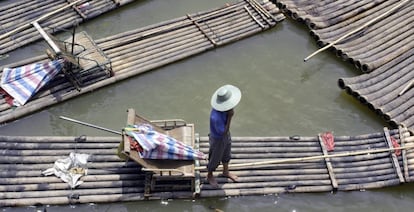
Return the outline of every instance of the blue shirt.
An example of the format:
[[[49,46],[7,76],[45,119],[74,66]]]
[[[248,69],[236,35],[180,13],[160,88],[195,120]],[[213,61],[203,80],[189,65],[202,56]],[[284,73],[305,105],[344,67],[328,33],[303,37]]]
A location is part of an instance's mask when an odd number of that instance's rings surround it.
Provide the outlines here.
[[[219,139],[223,137],[226,129],[227,117],[227,112],[225,111],[223,112],[212,109],[211,113],[210,114],[210,136],[212,136],[214,138]]]

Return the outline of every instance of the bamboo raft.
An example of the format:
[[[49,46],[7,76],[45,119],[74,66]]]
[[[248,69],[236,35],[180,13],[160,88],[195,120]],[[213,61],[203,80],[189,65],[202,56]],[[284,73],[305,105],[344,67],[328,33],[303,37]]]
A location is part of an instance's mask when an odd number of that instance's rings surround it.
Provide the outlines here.
[[[73,83],[64,76],[56,77],[48,86],[43,89],[26,104],[16,108],[12,107],[5,102],[3,96],[0,100],[0,123],[5,123],[52,105],[92,91],[101,87],[109,85],[145,72],[177,61],[224,45],[258,33],[273,27],[283,20],[284,16],[274,4],[266,0],[259,2],[252,0],[242,0],[222,7],[192,14],[127,32],[122,33],[94,41],[99,49],[104,55],[110,59],[110,76],[105,71],[91,72],[76,71],[75,77],[84,84],[77,90]],[[47,54],[0,67],[0,71],[5,67],[16,67],[31,63],[49,60]],[[80,37],[75,34],[75,38]]]
[[[33,42],[42,39],[40,35],[32,25],[32,22],[38,22],[51,34],[63,31],[93,18],[122,6],[133,1],[134,0],[47,0],[39,1],[27,0],[21,0],[17,1],[10,1],[10,3],[0,8],[0,55],[5,54],[16,49]]]
[[[319,46],[332,50],[338,57],[354,65],[365,74],[357,77],[339,79],[338,83],[340,87],[363,103],[394,126],[403,125],[411,130],[414,128],[414,92],[410,89],[414,86],[413,73],[414,26],[413,21],[414,2],[406,0],[375,0],[349,1],[341,0],[337,1],[329,0],[321,1],[315,4],[314,1],[288,0],[274,0],[277,6],[286,14],[293,19],[305,24],[311,29],[310,33]]]
[[[195,161],[192,166],[194,171],[193,182],[189,188],[187,181],[179,181],[175,178],[168,178],[148,192],[148,185],[153,183],[148,176],[149,172],[157,172],[157,170],[147,170],[131,160],[125,162],[117,156],[119,144],[123,139],[121,135],[116,137],[52,137],[0,136],[0,143],[3,148],[0,152],[0,207],[8,207],[38,205],[50,205],[88,203],[102,203],[156,199],[220,197],[227,196],[262,195],[284,193],[348,191],[380,188],[412,182],[414,178],[414,138],[405,127],[389,130],[385,127],[383,132],[352,136],[334,136],[334,150],[329,152],[321,135],[306,137],[299,136],[273,137],[233,137],[232,158],[230,168],[233,173],[239,176],[238,182],[230,182],[227,178],[217,177],[219,188],[211,187],[206,180],[206,161]],[[67,157],[72,152],[89,154],[86,176],[80,177],[83,183],[73,189],[56,176],[43,176],[41,172],[51,167],[56,160]],[[183,127],[192,126],[184,121],[177,125],[168,120],[151,123],[174,135]],[[194,137],[194,147],[207,154],[209,145],[207,137],[202,137],[189,131]],[[214,175],[218,176],[220,167]],[[393,146],[397,143],[399,147]]]

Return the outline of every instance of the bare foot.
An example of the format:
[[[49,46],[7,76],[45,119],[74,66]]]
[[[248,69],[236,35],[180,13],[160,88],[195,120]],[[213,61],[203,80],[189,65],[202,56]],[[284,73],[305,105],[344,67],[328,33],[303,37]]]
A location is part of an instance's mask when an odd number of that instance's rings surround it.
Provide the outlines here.
[[[224,173],[222,174],[223,176],[228,178],[234,182],[237,182],[238,178],[239,177],[235,175],[230,173],[229,171],[228,173]]]
[[[214,187],[214,188],[218,188],[219,187],[217,182],[215,178],[212,176],[208,176],[207,179],[210,185]]]

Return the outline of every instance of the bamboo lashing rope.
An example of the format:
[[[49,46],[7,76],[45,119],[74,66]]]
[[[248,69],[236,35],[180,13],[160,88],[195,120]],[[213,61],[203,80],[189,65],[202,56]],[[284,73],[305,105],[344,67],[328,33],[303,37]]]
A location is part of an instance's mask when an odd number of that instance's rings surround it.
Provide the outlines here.
[[[327,49],[346,38],[351,35],[357,32],[374,23],[380,19],[387,16],[388,15],[404,5],[405,4],[411,0],[404,0],[386,12],[379,16],[375,18],[358,28],[346,34],[334,41],[320,49],[316,51],[304,59],[304,63],[305,62],[317,54]]]
[[[72,6],[86,0],[77,0],[56,10],[46,14],[34,20],[29,23],[27,23],[15,29],[4,34],[0,36],[0,40],[5,38],[11,35],[27,28],[30,27],[32,22],[38,22],[55,14]]]
[[[280,163],[295,162],[299,162],[312,160],[328,158],[341,157],[351,156],[362,155],[367,154],[384,152],[396,150],[400,150],[405,149],[414,148],[414,144],[410,145],[406,145],[403,147],[384,148],[382,149],[375,149],[363,151],[348,152],[335,154],[327,155],[321,155],[305,157],[297,158],[280,159],[274,160],[257,162],[247,163],[233,164],[229,164],[230,169],[231,168],[238,168],[242,167],[253,166],[270,165]],[[205,165],[204,167],[195,167],[195,170],[202,170],[206,169]],[[409,140],[414,140],[414,137],[410,137],[413,138]],[[222,168],[222,165],[220,165],[219,168]],[[407,140],[410,138],[406,138]]]

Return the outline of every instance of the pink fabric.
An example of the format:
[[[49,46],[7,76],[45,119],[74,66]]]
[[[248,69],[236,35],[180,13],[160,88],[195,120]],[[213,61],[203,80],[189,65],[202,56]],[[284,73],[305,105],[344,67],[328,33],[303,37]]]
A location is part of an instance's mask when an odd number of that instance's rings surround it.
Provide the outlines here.
[[[330,132],[326,132],[321,134],[321,137],[327,149],[327,151],[333,151],[334,149],[335,144],[334,141],[334,137],[332,133]]]

